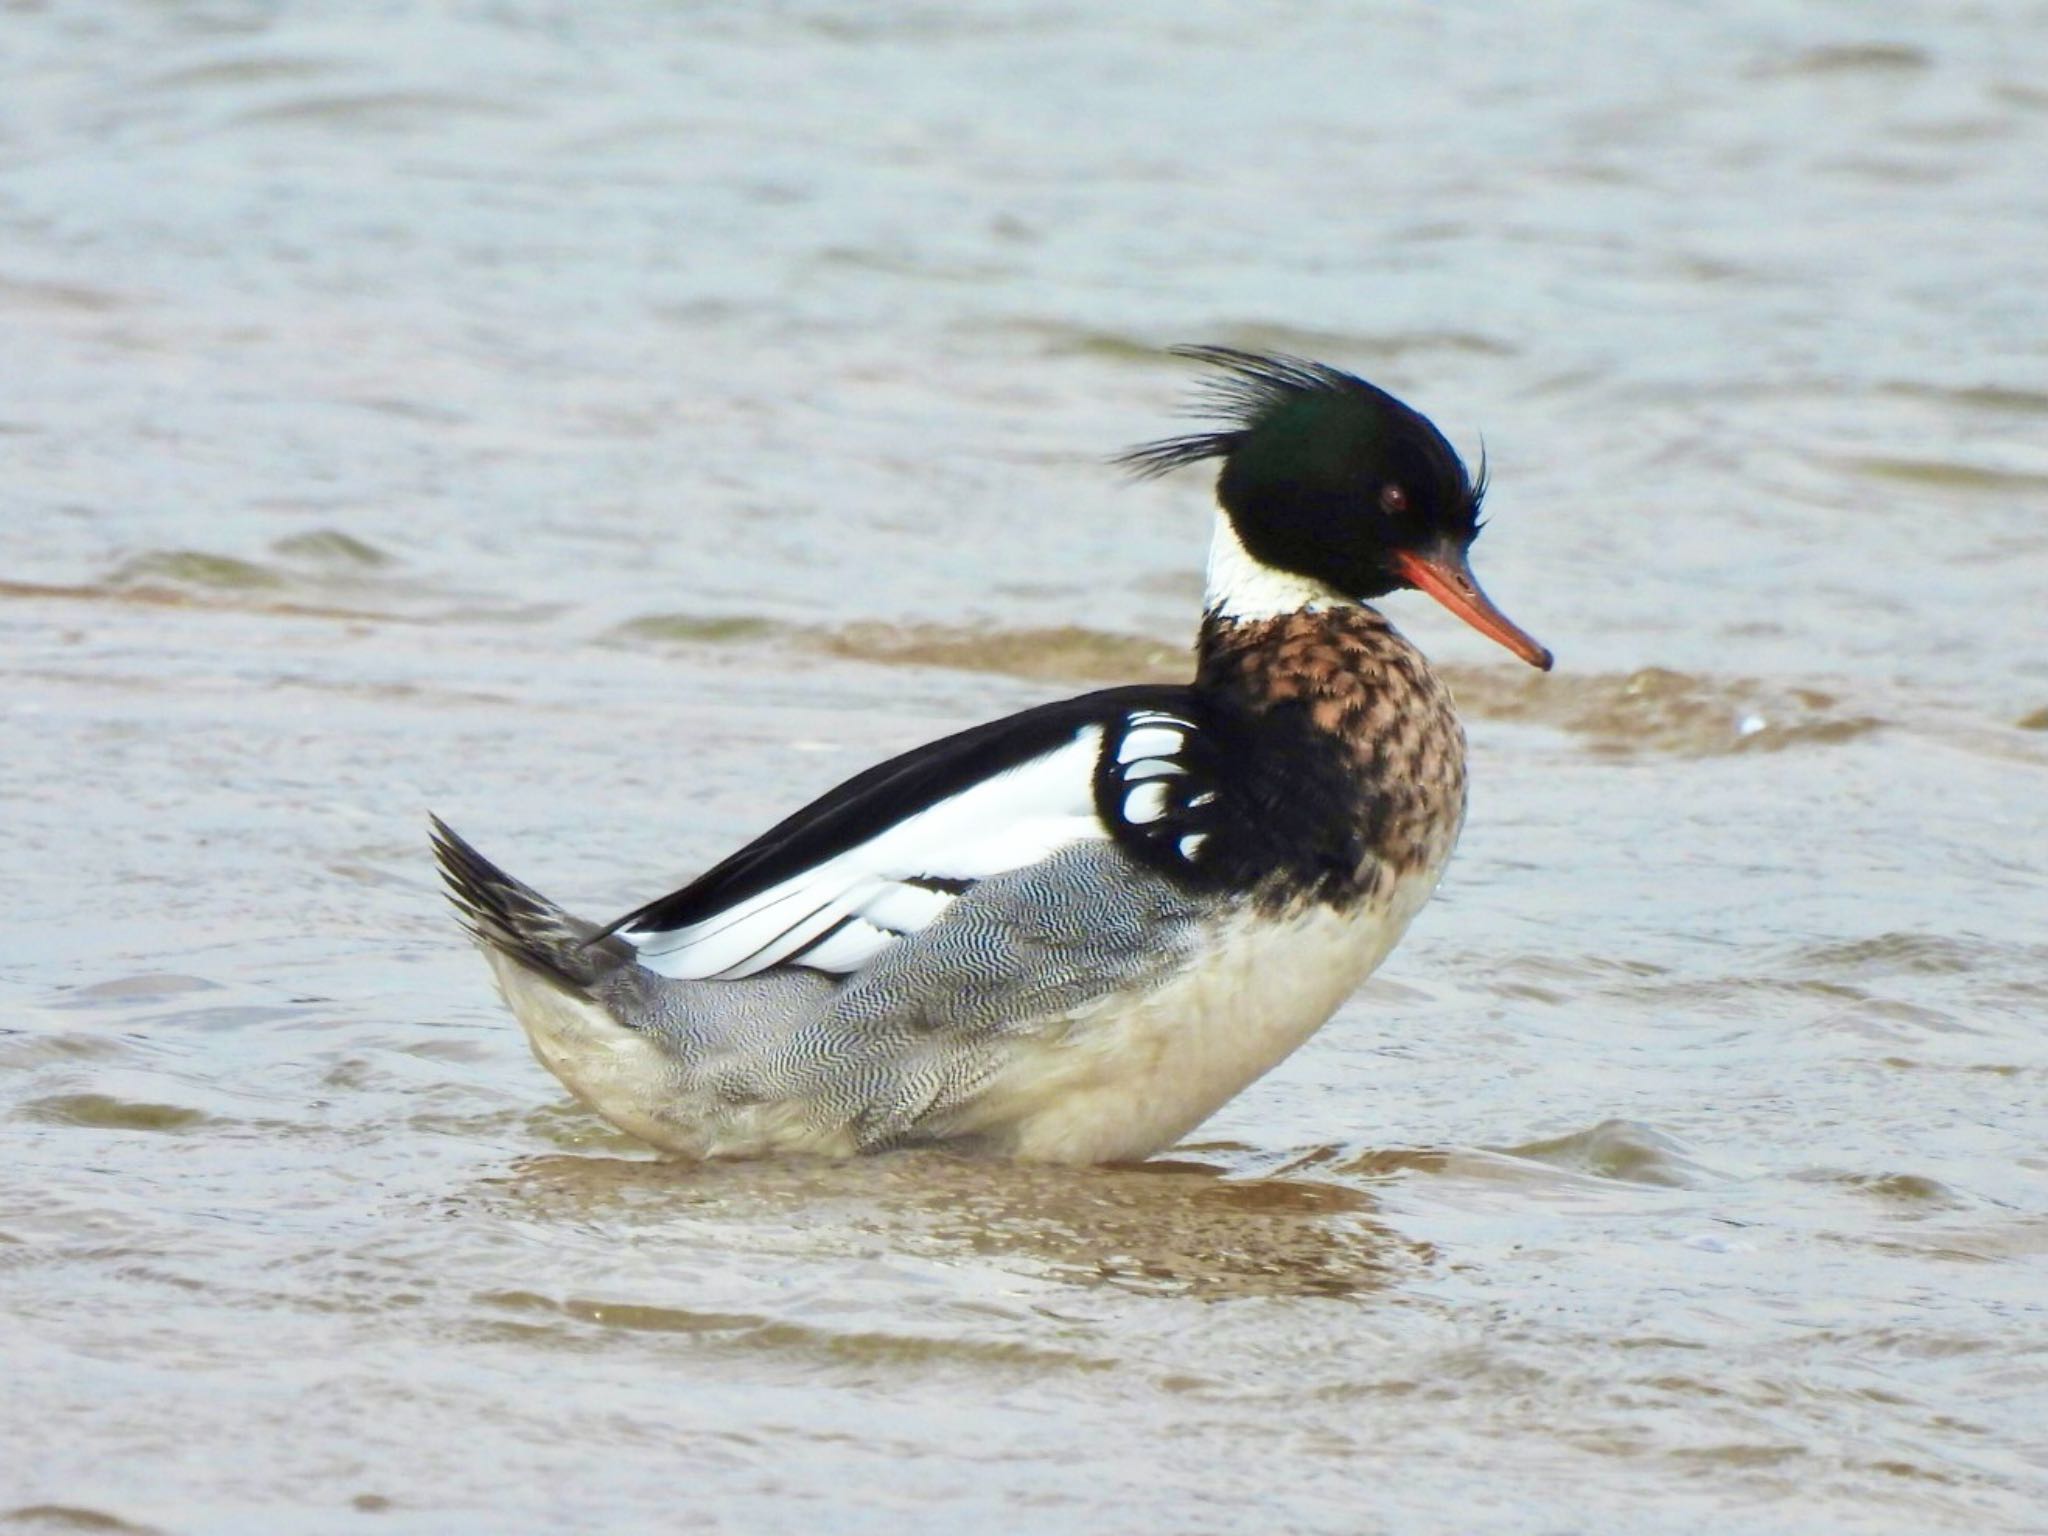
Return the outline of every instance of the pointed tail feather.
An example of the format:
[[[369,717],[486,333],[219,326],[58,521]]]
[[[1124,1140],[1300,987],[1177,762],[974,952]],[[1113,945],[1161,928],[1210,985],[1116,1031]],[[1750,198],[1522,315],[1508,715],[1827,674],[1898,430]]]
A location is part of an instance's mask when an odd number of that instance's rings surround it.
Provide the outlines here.
[[[597,939],[598,926],[578,919],[494,865],[437,817],[431,817],[433,844],[447,890],[465,928],[478,942],[518,962],[581,991],[635,958],[631,945],[612,937]]]

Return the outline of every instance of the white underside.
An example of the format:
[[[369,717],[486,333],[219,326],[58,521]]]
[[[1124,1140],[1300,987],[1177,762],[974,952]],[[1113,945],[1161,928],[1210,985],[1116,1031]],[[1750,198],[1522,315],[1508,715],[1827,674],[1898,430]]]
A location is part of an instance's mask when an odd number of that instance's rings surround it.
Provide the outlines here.
[[[1318,904],[1276,919],[1247,908],[1217,920],[1201,953],[1185,969],[1148,991],[1110,996],[1073,1016],[1051,1019],[1017,1037],[985,1089],[928,1131],[1023,1160],[1077,1164],[1139,1160],[1170,1146],[1305,1042],[1390,952],[1435,885],[1434,873],[1416,876],[1395,889],[1390,901],[1342,914]],[[847,1156],[861,1150],[842,1113],[829,1116],[803,1101],[756,1104],[736,1118],[692,1102],[683,1065],[649,1034],[623,1026],[599,1004],[487,949],[504,999],[524,1026],[537,1058],[580,1099],[622,1129],[661,1148],[695,1158],[789,1155]],[[925,1043],[943,1049],[943,1031]]]
[[[664,1110],[674,1104],[676,1073],[668,1055],[645,1034],[626,1027],[599,1003],[546,977],[488,945],[482,945],[502,997],[523,1028],[536,1058],[584,1103],[623,1130],[655,1145],[678,1150],[673,1125]]]
[[[1206,953],[1176,978],[1137,998],[1117,998],[1064,1026],[1020,1042],[1014,1059],[955,1128],[985,1136],[1001,1151],[1024,1160],[1078,1164],[1142,1159],[1170,1146],[1302,1045],[1385,958],[1436,884],[1432,874],[1397,889],[1391,902],[1343,915],[1319,904],[1280,920],[1246,912],[1219,926]]]

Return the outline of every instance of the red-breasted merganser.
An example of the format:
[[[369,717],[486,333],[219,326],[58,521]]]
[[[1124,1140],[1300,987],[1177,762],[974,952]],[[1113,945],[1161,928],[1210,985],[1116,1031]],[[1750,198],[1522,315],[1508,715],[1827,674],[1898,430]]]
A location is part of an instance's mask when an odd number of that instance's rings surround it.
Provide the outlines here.
[[[436,819],[436,847],[449,889],[539,1059],[583,1102],[628,1133],[685,1156],[843,1155],[942,1142],[1023,1159],[1075,1163],[1141,1159],[1171,1145],[1303,1043],[1381,962],[1434,889],[1460,830],[1465,804],[1464,743],[1450,695],[1421,655],[1366,600],[1417,587],[1536,667],[1552,657],[1484,597],[1467,565],[1483,489],[1429,420],[1359,377],[1303,360],[1205,346],[1182,353],[1216,369],[1207,397],[1220,429],[1136,448],[1121,461],[1144,476],[1220,459],[1217,519],[1192,683],[1119,687],[1042,705],[924,746],[853,777],[681,888],[601,927],[575,918],[495,867]]]

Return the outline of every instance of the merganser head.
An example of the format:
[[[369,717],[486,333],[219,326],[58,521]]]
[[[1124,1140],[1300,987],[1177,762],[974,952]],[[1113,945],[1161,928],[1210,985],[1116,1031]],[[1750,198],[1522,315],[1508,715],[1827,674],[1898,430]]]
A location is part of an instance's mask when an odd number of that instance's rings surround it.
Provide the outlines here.
[[[1119,462],[1147,477],[1212,457],[1223,460],[1216,495],[1245,555],[1268,571],[1287,573],[1361,602],[1403,588],[1420,589],[1533,666],[1549,670],[1552,654],[1500,612],[1480,589],[1469,567],[1468,552],[1479,530],[1485,470],[1475,484],[1455,450],[1426,418],[1384,391],[1344,371],[1304,360],[1204,346],[1173,349],[1178,354],[1224,370],[1204,391],[1203,407],[1230,423],[1228,429],[1151,443],[1121,456]]]

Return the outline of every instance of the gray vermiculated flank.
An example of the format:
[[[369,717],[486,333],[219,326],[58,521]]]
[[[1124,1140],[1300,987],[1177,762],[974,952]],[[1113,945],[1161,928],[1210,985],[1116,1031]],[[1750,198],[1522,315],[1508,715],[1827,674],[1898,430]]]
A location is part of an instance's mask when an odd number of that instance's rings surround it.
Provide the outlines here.
[[[850,1128],[858,1146],[872,1148],[944,1134],[947,1117],[970,1102],[1019,1035],[1053,1031],[1107,997],[1154,987],[1185,966],[1197,950],[1205,915],[1225,904],[1195,899],[1106,843],[1089,843],[977,884],[928,929],[897,942],[869,969],[845,980],[806,970],[786,969],[731,981],[674,980],[607,955],[575,981],[620,1023],[658,1046],[673,1065],[663,1118],[695,1127],[710,1140],[764,1106],[779,1106],[810,1125]],[[480,940],[555,978],[565,978],[568,936],[596,929],[565,914],[446,833],[450,883]]]
[[[894,945],[869,969],[843,981],[806,971],[777,972],[740,982],[675,981],[635,966],[619,971],[595,992],[624,1022],[658,1036],[679,1063],[683,1097],[730,1109],[795,1099],[821,1123],[852,1126],[866,1148],[940,1133],[947,1114],[965,1104],[1001,1062],[1005,1045],[1018,1034],[1053,1029],[1106,996],[1155,985],[1188,962],[1202,909],[1164,878],[1140,868],[1108,843],[1074,847],[1031,867],[990,878],[963,895],[933,926]]]

